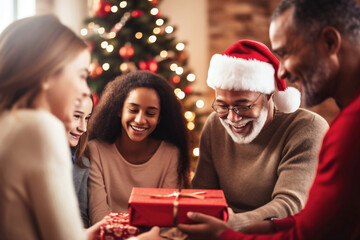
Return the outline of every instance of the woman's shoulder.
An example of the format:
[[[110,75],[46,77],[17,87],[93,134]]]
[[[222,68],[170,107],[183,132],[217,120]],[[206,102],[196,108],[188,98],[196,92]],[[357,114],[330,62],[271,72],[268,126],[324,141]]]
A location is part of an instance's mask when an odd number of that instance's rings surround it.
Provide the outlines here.
[[[65,128],[61,121],[49,112],[42,110],[37,110],[23,109],[25,110],[20,109],[13,112],[6,112],[2,114],[1,119],[1,125],[6,126],[8,131],[17,132],[21,132],[22,136],[29,134],[34,137],[35,136],[45,134],[45,136],[50,135],[47,133],[51,132],[57,134],[59,131],[64,132]]]
[[[0,116],[0,125],[7,127],[1,131],[0,140],[4,148],[14,149],[14,145],[19,147],[18,155],[27,156],[28,159],[34,159],[34,162],[38,163],[42,161],[42,163],[50,164],[56,161],[47,161],[51,157],[46,158],[42,156],[50,153],[57,157],[53,159],[63,159],[62,157],[70,153],[66,136],[65,128],[61,121],[51,114],[43,110],[17,110],[13,112],[8,112]],[[49,152],[47,149],[53,149]]]
[[[55,130],[58,128],[64,129],[64,125],[63,124],[60,120],[50,113],[46,111],[42,110],[19,110],[14,113],[13,112],[13,117],[17,122],[17,124],[21,124],[27,127],[31,127],[35,129],[37,129],[37,128],[46,130],[50,128],[50,129]],[[55,129],[53,128],[56,127]]]
[[[179,148],[173,144],[169,142],[163,140],[160,145],[159,148],[159,150],[164,151],[170,154],[171,153],[179,153]]]

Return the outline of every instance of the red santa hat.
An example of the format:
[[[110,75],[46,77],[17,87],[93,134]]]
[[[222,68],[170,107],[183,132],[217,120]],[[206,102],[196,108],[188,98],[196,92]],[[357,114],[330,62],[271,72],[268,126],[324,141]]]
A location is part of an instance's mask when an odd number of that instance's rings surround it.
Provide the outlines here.
[[[236,91],[243,90],[259,92],[266,94],[274,93],[274,102],[277,109],[283,112],[294,112],[300,107],[300,92],[296,89],[291,87],[287,88],[285,79],[279,79],[277,76],[279,62],[276,58],[266,46],[259,42],[247,40],[240,40],[234,44],[222,54],[215,54],[211,60],[208,72],[207,85],[214,89],[217,88]]]

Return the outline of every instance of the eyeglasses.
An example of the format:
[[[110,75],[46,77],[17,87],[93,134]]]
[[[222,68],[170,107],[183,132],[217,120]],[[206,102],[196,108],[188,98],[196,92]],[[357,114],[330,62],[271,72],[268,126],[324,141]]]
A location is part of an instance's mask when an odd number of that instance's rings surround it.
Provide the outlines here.
[[[250,111],[257,101],[262,94],[261,92],[256,99],[249,105],[246,106],[236,105],[232,108],[230,108],[227,106],[214,104],[213,102],[212,106],[213,110],[219,114],[220,116],[224,116],[228,114],[230,110],[233,110],[237,115],[241,116],[249,113]],[[215,100],[214,101],[215,103]]]

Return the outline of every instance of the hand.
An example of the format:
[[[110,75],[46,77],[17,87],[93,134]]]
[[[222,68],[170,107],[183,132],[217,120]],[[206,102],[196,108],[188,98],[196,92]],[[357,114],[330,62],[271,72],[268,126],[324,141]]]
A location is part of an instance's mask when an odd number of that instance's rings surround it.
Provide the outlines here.
[[[102,220],[98,222],[92,226],[87,229],[85,229],[85,234],[86,232],[87,238],[89,240],[96,240],[100,239],[100,226],[104,224],[106,222],[103,218]]]
[[[187,215],[190,219],[197,223],[198,224],[179,224],[178,227],[179,229],[188,235],[190,239],[206,239],[210,240],[215,239],[219,239],[220,236],[223,231],[229,228],[228,224],[225,222],[214,217],[199,213],[188,212]]]
[[[153,227],[150,231],[141,234],[136,237],[137,240],[167,240],[164,238],[160,237],[160,228],[158,227]]]
[[[242,233],[251,234],[266,234],[276,232],[276,230],[275,226],[273,222],[269,220],[265,220],[267,221],[262,221],[254,223],[250,225],[242,230],[241,231]]]

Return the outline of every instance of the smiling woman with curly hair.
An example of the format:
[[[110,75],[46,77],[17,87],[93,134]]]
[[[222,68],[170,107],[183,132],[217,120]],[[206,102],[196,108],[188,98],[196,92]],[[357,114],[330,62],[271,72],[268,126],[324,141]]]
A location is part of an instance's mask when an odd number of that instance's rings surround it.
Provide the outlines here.
[[[186,188],[190,186],[189,180],[190,165],[186,124],[181,105],[167,81],[158,75],[145,71],[137,71],[117,78],[107,85],[89,124],[89,134],[90,140],[89,144],[90,160],[91,164],[89,178],[89,210],[92,223],[99,221],[110,211],[121,212],[127,212],[129,196],[133,187],[176,188]]]

